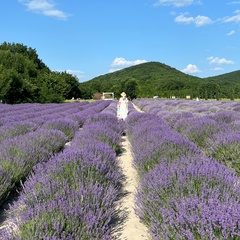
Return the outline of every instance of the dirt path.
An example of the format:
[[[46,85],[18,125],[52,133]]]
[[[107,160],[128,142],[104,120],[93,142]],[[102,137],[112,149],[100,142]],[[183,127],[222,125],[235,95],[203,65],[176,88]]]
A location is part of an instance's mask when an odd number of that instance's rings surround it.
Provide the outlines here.
[[[136,170],[132,167],[133,159],[131,152],[131,145],[126,135],[122,137],[122,142],[123,154],[119,156],[121,162],[121,166],[126,179],[124,189],[127,193],[122,199],[122,207],[126,212],[126,219],[123,224],[122,229],[120,233],[122,235],[117,239],[124,240],[145,240],[150,239],[146,236],[148,236],[146,227],[139,220],[137,216],[134,211],[134,205],[135,203],[134,199],[136,188],[138,183],[137,178],[137,174]]]
[[[135,196],[136,188],[138,184],[137,175],[135,168],[133,168],[133,157],[131,151],[131,145],[129,141],[127,136],[122,136],[122,143],[123,153],[120,157],[121,161],[121,166],[126,179],[124,189],[128,194],[122,198],[122,202],[123,200],[122,207],[124,209],[126,209],[127,214],[127,218],[123,225],[120,238],[118,239],[125,240],[145,240],[150,239],[147,230],[146,226],[142,223],[140,221],[134,211],[135,200]],[[144,112],[134,104],[133,105],[138,112]]]

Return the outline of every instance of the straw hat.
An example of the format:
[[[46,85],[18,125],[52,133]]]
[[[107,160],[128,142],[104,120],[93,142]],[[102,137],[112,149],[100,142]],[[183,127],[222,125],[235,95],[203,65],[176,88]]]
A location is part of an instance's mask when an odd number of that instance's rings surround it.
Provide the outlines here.
[[[123,92],[121,94],[122,97],[126,96],[126,94],[127,93]]]

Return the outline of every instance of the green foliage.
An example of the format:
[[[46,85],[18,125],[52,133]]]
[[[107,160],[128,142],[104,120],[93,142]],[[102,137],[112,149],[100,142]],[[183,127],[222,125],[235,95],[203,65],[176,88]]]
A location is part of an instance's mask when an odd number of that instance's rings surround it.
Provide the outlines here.
[[[130,99],[139,98],[150,98],[157,96],[164,98],[171,98],[172,95],[178,98],[184,98],[189,94],[192,99],[198,97],[202,99],[230,99],[232,100],[240,98],[240,70],[226,74],[207,78],[200,78],[186,74],[176,69],[162,63],[156,62],[149,62],[133,66],[111,73],[99,76],[81,84],[76,77],[65,72],[61,72],[51,71],[42,61],[38,56],[36,50],[18,43],[7,43],[5,42],[0,45],[0,98],[3,102],[12,103],[37,102],[44,103],[56,102],[57,103],[62,102],[66,99],[78,98],[87,99],[91,99],[95,93],[110,92],[114,92],[116,98],[119,98],[122,91],[125,91]]]
[[[136,81],[134,80],[130,80],[126,82],[126,92],[128,93],[128,97],[131,99],[133,99],[137,98],[138,89],[138,85]]]
[[[149,62],[126,68],[112,73],[99,76],[89,81],[80,84],[81,88],[91,92],[91,95],[96,92],[114,92],[116,97],[119,97],[121,92],[124,91],[132,98],[151,98],[156,95],[160,97],[167,98],[174,96],[178,98],[184,98],[188,95],[190,95],[192,99],[198,97],[202,99],[215,99],[219,100],[223,98],[232,99],[232,100],[240,97],[240,71],[236,71],[230,73],[209,78],[200,78],[186,74],[162,63],[156,62]]]
[[[4,43],[0,45],[0,100],[7,103],[17,103],[34,102],[47,103],[54,102],[58,103],[62,102],[66,99],[74,97],[75,98],[81,98],[81,92],[78,80],[77,78],[65,72],[52,72],[39,58],[35,49],[29,48],[21,44],[9,43],[4,42]]]

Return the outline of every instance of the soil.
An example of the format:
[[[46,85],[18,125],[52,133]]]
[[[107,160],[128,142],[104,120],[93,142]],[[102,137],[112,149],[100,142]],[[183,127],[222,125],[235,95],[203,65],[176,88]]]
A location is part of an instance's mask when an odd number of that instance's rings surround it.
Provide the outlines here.
[[[136,189],[138,185],[138,180],[137,173],[133,165],[133,158],[131,150],[131,145],[126,134],[122,138],[122,147],[123,153],[119,157],[120,162],[122,170],[124,174],[125,180],[123,186],[123,191],[126,193],[121,200],[122,201],[121,206],[125,213],[125,219],[123,223],[120,231],[118,231],[120,235],[117,239],[122,240],[145,240],[150,239],[146,226],[143,224],[135,213],[134,209],[135,203],[135,197]],[[133,103],[134,108],[140,112],[144,112],[134,104]]]
[[[9,231],[14,231],[16,230],[16,226],[12,223],[10,219],[8,219],[7,211],[9,210],[10,205],[14,203],[15,200],[16,202],[19,197],[19,192],[16,190],[13,191],[7,198],[5,202],[1,205],[0,206],[0,231],[4,230],[5,229],[9,229]]]
[[[119,237],[116,239],[123,240],[145,240],[149,239],[147,229],[143,223],[141,223],[138,217],[135,213],[134,209],[135,203],[135,196],[136,188],[138,184],[137,176],[137,172],[133,166],[133,158],[131,152],[131,145],[129,141],[127,136],[122,136],[122,145],[123,153],[119,156],[120,160],[121,167],[124,174],[125,179],[123,189],[126,194],[122,197],[121,202],[121,207],[125,212],[125,219],[121,229],[118,233]]]

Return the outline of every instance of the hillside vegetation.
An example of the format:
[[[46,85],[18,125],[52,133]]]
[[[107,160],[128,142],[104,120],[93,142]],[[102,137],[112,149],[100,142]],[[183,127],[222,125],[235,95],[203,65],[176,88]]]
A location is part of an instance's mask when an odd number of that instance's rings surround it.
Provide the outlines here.
[[[185,98],[188,94],[192,98],[198,97],[204,99],[221,99],[223,98],[232,99],[240,98],[240,70],[213,77],[205,78],[200,78],[186,74],[176,69],[162,63],[156,62],[149,62],[130,67],[111,73],[99,76],[85,82],[80,83],[77,77],[65,72],[51,71],[47,65],[38,57],[36,50],[18,43],[8,43],[4,42],[0,47],[0,101],[6,103],[13,103],[40,102],[38,103],[62,102],[73,97],[75,98],[88,99],[94,98],[94,96],[101,96],[101,92],[114,92],[115,97],[119,97],[121,92],[125,91],[130,99],[139,98],[150,98],[157,96],[164,98],[170,98],[174,96],[177,98]]]
[[[42,61],[38,56],[36,50],[23,45],[24,44],[12,44],[4,42],[0,47],[0,100],[4,103],[26,103],[31,102],[48,103],[55,102],[57,103],[62,102],[66,99],[80,94],[79,81],[73,76],[65,72],[55,72],[50,70]]]
[[[93,92],[115,92],[118,96],[122,91],[126,91],[132,98],[146,98],[156,96],[167,98],[174,96],[178,98],[184,98],[189,95],[193,98],[199,97],[205,99],[219,99],[223,98],[234,99],[240,97],[240,71],[233,72],[213,77],[205,78],[201,78],[189,75],[162,63],[156,62],[149,62],[126,68],[112,73],[111,73],[97,77],[87,82],[80,84],[85,88]]]

